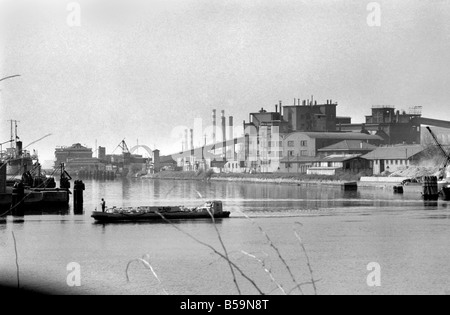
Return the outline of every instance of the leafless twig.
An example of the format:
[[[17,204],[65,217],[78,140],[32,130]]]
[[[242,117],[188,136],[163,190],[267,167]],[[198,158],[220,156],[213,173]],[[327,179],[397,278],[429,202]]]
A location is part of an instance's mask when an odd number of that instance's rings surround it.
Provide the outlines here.
[[[14,240],[15,257],[16,266],[17,274],[17,287],[19,290],[20,286],[20,282],[19,271],[20,273],[19,267],[18,256],[16,240],[15,236],[13,231],[12,230],[13,242]]]
[[[301,287],[296,280],[294,275],[286,261],[281,254],[279,250],[274,244],[271,239],[261,226],[258,224],[246,214],[244,212],[240,211],[243,215],[255,225],[265,237],[267,239],[268,243],[274,250],[277,253],[278,257],[281,261],[285,267],[289,274],[293,282],[300,291],[303,296],[303,292],[301,288]]]
[[[225,254],[226,260],[228,262],[233,279],[233,281],[240,296],[242,294],[240,288],[238,284],[234,270],[230,260],[228,252],[223,241],[220,233],[218,229],[217,228],[214,216],[208,208],[207,210],[208,212],[211,217],[213,224],[214,227],[218,237],[219,241],[220,242]],[[201,196],[201,194],[197,192],[200,196]]]
[[[310,260],[305,247],[303,243],[301,238],[295,230],[294,233],[299,242],[303,252],[306,258],[307,264],[311,279],[311,283],[313,287],[315,295],[317,295],[317,289],[315,283],[316,281],[314,280],[313,271],[310,262]]]
[[[212,246],[198,239],[192,235],[183,230],[166,218],[160,213],[156,212],[164,221],[168,223],[173,227],[193,240],[198,243],[210,249],[216,254],[229,262],[241,275],[243,277],[249,282],[251,283],[253,287],[257,290],[260,295],[265,295],[262,291],[253,280],[246,275],[237,265],[230,260],[223,254],[219,252]]]
[[[167,291],[164,288],[158,276],[149,262],[149,254],[145,255],[141,258],[139,259],[135,259],[128,262],[126,269],[126,274],[127,282],[130,282],[128,272],[129,266],[130,268],[131,263],[136,262],[141,262],[145,267],[151,271],[153,275],[157,280],[158,282],[162,287],[163,292],[167,295],[168,295]]]
[[[295,286],[290,290],[288,291],[288,295],[290,295],[294,290],[302,287],[303,286],[307,285],[311,285],[321,281],[323,279],[317,279],[319,280],[315,280],[312,282],[307,282],[301,283]]]
[[[265,261],[262,260],[253,255],[242,250],[241,252],[245,255],[259,262],[262,266],[264,270],[269,276],[271,280],[284,295],[286,295],[286,293],[281,284],[278,283],[273,276],[273,275],[270,269],[267,269],[265,262]]]

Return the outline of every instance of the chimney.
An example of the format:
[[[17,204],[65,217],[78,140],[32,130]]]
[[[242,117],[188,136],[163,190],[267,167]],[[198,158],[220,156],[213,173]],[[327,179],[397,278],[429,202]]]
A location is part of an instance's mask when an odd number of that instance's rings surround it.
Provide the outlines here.
[[[275,112],[278,113],[278,106],[276,103],[275,108]]]
[[[233,116],[230,116],[229,119],[229,139],[232,140],[234,139],[234,120]]]
[[[222,127],[222,139],[225,143],[226,139],[226,122],[225,111],[223,110],[221,111]]]
[[[184,136],[184,151],[187,151],[189,149],[188,146],[188,129],[185,129]]]
[[[23,146],[21,141],[16,141],[16,155],[17,157],[21,157],[23,152],[22,151]]]
[[[194,133],[193,129],[190,129],[190,149],[193,150],[194,148]]]
[[[212,116],[213,132],[213,142],[215,145],[216,141],[216,137],[217,121],[216,110],[215,108],[212,112]]]

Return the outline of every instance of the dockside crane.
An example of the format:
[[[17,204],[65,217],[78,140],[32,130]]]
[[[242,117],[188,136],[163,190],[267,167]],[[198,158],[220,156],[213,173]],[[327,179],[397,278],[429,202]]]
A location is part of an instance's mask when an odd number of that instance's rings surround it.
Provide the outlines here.
[[[446,151],[438,140],[437,137],[431,129],[430,127],[426,127],[433,139],[437,146],[445,157],[445,161],[443,166],[440,171],[442,175],[440,179],[441,179],[445,178],[446,174],[445,171],[447,167],[450,163],[450,154]]]
[[[131,153],[125,141],[125,139],[123,139],[118,145],[113,152],[113,153],[118,149],[116,148],[121,148],[123,154],[127,153]]]

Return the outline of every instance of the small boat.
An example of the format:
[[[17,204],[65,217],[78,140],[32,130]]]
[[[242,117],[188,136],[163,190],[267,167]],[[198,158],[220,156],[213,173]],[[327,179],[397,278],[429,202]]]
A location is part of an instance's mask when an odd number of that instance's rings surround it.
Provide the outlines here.
[[[230,212],[223,210],[221,201],[210,201],[199,207],[195,207],[191,208],[182,206],[166,207],[161,206],[139,207],[119,208],[115,207],[106,209],[105,212],[99,211],[94,211],[91,216],[94,219],[99,222],[125,222],[148,221],[162,220],[199,219],[211,219],[211,215],[215,218],[227,218],[230,216]]]

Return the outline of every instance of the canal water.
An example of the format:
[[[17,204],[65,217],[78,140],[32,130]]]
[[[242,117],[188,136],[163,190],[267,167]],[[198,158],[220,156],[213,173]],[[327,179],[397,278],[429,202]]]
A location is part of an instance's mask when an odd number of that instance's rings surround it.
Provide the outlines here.
[[[450,203],[440,201],[434,204],[425,204],[417,193],[395,195],[390,189],[361,188],[356,192],[345,192],[335,186],[307,186],[246,183],[155,180],[86,181],[84,213],[76,216],[71,209],[46,209],[42,212],[26,216],[24,222],[14,222],[10,216],[5,223],[0,223],[0,284],[17,286],[17,258],[20,286],[28,289],[70,294],[194,294],[217,295],[238,293],[228,263],[213,251],[224,252],[219,235],[229,257],[240,269],[245,276],[236,271],[236,280],[242,294],[284,294],[446,294],[450,293]],[[197,206],[208,200],[223,200],[225,210],[231,211],[231,218],[216,221],[215,225],[209,220],[167,223],[97,224],[90,216],[92,211],[100,207],[100,199],[104,197],[108,206],[178,205]],[[309,284],[311,277],[308,258],[316,288]],[[149,266],[139,261],[145,255]],[[13,234],[16,241],[17,257],[15,251]],[[257,288],[245,278],[249,278],[256,284]]]

